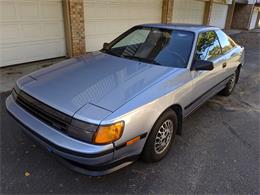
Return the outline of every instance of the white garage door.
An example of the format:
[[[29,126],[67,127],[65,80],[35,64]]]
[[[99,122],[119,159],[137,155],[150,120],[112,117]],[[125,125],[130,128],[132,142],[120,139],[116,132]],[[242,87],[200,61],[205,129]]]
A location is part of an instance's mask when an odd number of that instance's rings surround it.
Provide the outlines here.
[[[249,29],[254,29],[255,27],[257,18],[258,12],[257,10],[253,10],[255,11],[253,12],[251,20]]]
[[[183,23],[198,24],[202,24],[203,22],[203,18],[205,3],[201,1],[191,0],[176,0],[174,1],[173,18],[173,22],[176,23]]]
[[[226,4],[218,4],[214,3],[212,7],[211,19],[210,20],[210,25],[219,27],[219,28],[223,29],[225,28],[225,24],[228,10],[228,5]]]
[[[133,26],[138,24],[149,23],[156,23],[161,22],[162,0],[97,0],[85,0],[84,5],[86,41],[86,51],[93,51],[101,49],[104,42],[109,42],[128,29]]]
[[[0,67],[21,63],[57,57],[65,55],[65,47],[64,32],[62,8],[61,0],[1,0],[0,3]]]

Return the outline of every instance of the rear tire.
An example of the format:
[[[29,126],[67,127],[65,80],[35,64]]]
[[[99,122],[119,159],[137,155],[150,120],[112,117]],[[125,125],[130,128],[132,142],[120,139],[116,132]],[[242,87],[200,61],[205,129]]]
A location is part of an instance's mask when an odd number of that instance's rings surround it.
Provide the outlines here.
[[[223,96],[227,96],[231,95],[233,91],[235,88],[237,82],[239,78],[239,69],[237,69],[235,73],[232,75],[230,79],[226,85],[226,86],[222,91],[221,90],[219,94]]]
[[[176,113],[172,110],[168,109],[160,116],[154,125],[150,133],[143,150],[141,158],[146,162],[155,162],[160,160],[167,154],[170,149],[175,137],[177,131],[178,123],[177,117]]]

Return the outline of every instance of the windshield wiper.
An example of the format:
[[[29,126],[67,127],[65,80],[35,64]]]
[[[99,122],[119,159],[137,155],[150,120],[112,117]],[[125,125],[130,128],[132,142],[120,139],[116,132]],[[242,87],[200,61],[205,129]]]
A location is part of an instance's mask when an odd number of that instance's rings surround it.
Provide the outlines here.
[[[161,65],[161,64],[156,61],[152,59],[148,59],[135,56],[127,55],[121,55],[121,56],[129,59],[133,59],[137,60],[141,62],[152,63],[152,64]]]

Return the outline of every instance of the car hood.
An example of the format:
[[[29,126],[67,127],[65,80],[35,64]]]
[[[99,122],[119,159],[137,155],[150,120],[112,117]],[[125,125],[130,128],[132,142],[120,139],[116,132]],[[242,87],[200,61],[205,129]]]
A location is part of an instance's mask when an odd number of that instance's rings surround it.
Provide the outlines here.
[[[82,56],[84,57],[73,58],[30,74],[27,77],[27,82],[20,81],[19,87],[25,92],[46,104],[70,115],[74,115],[79,110],[87,104],[112,112],[114,111],[140,93],[161,80],[168,75],[178,70],[177,68],[166,67],[139,62],[110,55],[99,52],[95,52]],[[30,82],[28,82],[28,78],[30,78]]]

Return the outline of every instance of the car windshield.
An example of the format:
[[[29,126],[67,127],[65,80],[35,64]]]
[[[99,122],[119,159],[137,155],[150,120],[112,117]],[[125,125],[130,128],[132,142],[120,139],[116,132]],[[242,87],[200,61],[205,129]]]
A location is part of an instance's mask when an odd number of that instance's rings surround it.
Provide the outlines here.
[[[107,53],[113,55],[134,60],[163,66],[175,67],[182,68],[186,68],[188,63],[193,43],[194,38],[194,34],[193,32],[178,30],[173,30],[154,28],[142,27],[139,27],[131,29],[113,41],[108,45],[101,50],[102,51]]]

